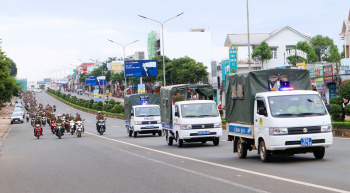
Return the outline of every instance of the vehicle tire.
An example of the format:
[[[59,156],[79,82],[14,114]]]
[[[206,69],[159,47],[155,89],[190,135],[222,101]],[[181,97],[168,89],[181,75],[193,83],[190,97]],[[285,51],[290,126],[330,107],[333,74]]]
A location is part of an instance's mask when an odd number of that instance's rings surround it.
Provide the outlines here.
[[[173,144],[173,137],[169,136],[167,139],[168,146],[172,146]]]
[[[131,130],[129,130],[129,137],[132,137],[133,131]]]
[[[133,131],[133,137],[136,138],[137,136],[137,132]]]
[[[12,124],[13,124],[12,120],[11,123]]]
[[[239,139],[237,143],[237,151],[239,158],[243,159],[246,158],[247,154],[247,145],[244,143],[242,143],[242,139]]]
[[[317,147],[319,148],[315,148],[313,151],[314,157],[317,159],[323,159],[323,158],[325,154],[325,147]]]
[[[155,132],[151,134],[154,136],[157,134]]]
[[[37,131],[37,135],[36,133],[38,140],[40,136],[40,131]]]
[[[200,142],[202,143],[203,144],[204,144],[208,141],[204,140]]]
[[[183,139],[179,139],[179,137],[177,134],[177,143],[179,148],[183,147]]]
[[[214,146],[218,146],[220,141],[220,138],[215,138],[213,141]]]
[[[162,131],[158,131],[158,136],[162,136]]]
[[[24,123],[22,120],[21,123]]]
[[[270,151],[266,149],[265,142],[262,140],[260,143],[259,147],[260,157],[261,161],[263,162],[267,162],[269,161],[271,157],[271,153]]]
[[[58,132],[58,136],[60,140],[61,138],[61,136],[62,134],[60,129]]]

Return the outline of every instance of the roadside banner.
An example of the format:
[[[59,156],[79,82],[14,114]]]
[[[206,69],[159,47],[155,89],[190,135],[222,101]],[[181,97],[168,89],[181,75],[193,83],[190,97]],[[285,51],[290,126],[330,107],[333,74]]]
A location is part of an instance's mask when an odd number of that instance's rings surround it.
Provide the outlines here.
[[[145,84],[138,84],[138,94],[145,94]]]
[[[85,79],[86,86],[102,85],[106,85],[106,76],[104,75],[87,75],[86,74]]]
[[[94,91],[94,102],[99,102],[99,91],[100,90],[96,89]]]
[[[229,50],[229,61],[230,71],[228,72],[233,73],[237,73],[237,45],[233,44],[233,46],[232,44]]]

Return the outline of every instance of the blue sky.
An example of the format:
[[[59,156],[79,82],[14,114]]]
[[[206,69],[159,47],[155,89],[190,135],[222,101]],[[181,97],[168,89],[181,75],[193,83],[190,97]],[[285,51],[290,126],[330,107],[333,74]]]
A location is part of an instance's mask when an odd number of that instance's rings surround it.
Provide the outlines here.
[[[228,52],[223,46],[227,34],[238,34],[247,32],[246,15],[246,0],[179,0],[175,1],[163,0],[134,1],[102,0],[96,1],[84,0],[0,0],[0,37],[2,41],[2,49],[16,62],[18,69],[18,77],[36,81],[53,75],[48,72],[55,70],[60,66],[72,67],[82,63],[77,59],[92,62],[88,59],[97,59],[103,61],[110,57],[123,57],[122,47],[108,42],[107,38],[122,44],[140,40],[136,43],[126,47],[126,55],[130,55],[137,51],[147,51],[147,35],[151,30],[160,31],[160,25],[154,22],[140,18],[138,14],[157,20],[163,21],[185,11],[183,15],[165,24],[165,29],[169,32],[184,32],[191,28],[205,28],[212,32],[213,59],[220,60],[227,57]],[[312,37],[319,34],[331,37],[342,51],[342,42],[339,37],[343,20],[348,18],[350,7],[349,0],[295,0],[291,1],[271,0],[249,0],[250,22],[250,33],[268,33],[288,25],[302,33],[310,33]],[[62,75],[68,71],[61,70]]]

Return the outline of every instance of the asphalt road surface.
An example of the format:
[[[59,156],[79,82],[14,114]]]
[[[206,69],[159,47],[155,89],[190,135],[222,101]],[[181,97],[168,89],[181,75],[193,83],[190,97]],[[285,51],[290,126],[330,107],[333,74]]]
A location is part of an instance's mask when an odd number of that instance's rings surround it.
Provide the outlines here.
[[[171,192],[272,192],[345,192],[350,191],[350,139],[334,138],[334,145],[326,150],[325,158],[321,160],[315,160],[313,154],[300,154],[292,156],[275,156],[270,163],[262,163],[256,151],[248,152],[248,159],[239,159],[237,155],[232,153],[232,142],[225,142],[225,136],[221,140],[219,146],[214,146],[210,143],[203,144],[199,143],[185,144],[183,148],[177,148],[176,143],[171,147],[167,145],[165,138],[151,135],[139,135],[135,138],[128,137],[123,120],[107,118],[107,132],[101,136],[97,134],[95,127],[95,115],[80,112],[82,117],[85,121],[85,132],[81,139],[67,133],[60,139],[51,133],[48,126],[44,127],[44,136],[39,139],[34,138],[32,126],[28,123],[13,125],[8,135],[0,143],[0,193],[15,192],[34,192],[38,193],[59,192],[148,192],[156,193]],[[38,102],[45,104],[56,104],[58,113],[64,112],[74,114],[79,111],[62,103],[45,93],[37,93]]]

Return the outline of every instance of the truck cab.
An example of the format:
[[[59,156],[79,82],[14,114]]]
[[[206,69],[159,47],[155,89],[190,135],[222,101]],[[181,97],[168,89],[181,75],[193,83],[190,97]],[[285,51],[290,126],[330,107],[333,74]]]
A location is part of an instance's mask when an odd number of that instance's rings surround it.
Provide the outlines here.
[[[159,96],[156,94],[136,94],[134,95],[127,95],[124,99],[125,126],[130,138],[132,135],[136,138],[138,134],[148,134],[150,133],[154,135],[157,134],[160,136],[162,135],[162,129],[160,111],[159,100]]]
[[[184,96],[184,100],[181,101],[173,101],[175,93],[179,94],[182,91],[188,92],[190,90],[198,92],[204,95],[211,96],[213,92],[211,85],[175,85],[161,88],[161,98],[162,102],[161,106],[162,110],[162,124],[168,145],[172,146],[174,139],[177,143],[178,147],[183,147],[184,143],[198,142],[205,143],[208,141],[213,141],[214,146],[219,145],[220,138],[222,135],[222,130],[221,117],[215,101],[211,100],[198,100],[206,97],[199,96],[190,100],[185,100],[188,97]]]

